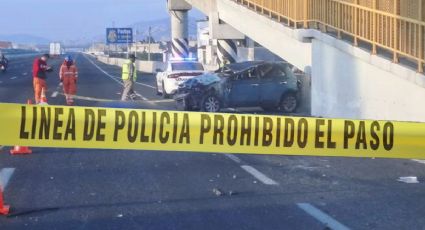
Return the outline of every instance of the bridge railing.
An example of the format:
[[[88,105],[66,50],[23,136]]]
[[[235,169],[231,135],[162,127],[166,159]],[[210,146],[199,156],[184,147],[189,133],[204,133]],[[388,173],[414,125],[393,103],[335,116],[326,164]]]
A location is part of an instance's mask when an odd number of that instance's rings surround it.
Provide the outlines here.
[[[324,32],[334,32],[338,38],[345,38],[352,41],[356,47],[361,42],[369,45],[373,54],[377,53],[379,48],[390,52],[394,62],[398,62],[400,57],[404,57],[417,63],[418,72],[423,73],[425,61],[425,1],[421,0],[233,0],[254,10],[295,28],[303,27],[308,28],[320,29]]]

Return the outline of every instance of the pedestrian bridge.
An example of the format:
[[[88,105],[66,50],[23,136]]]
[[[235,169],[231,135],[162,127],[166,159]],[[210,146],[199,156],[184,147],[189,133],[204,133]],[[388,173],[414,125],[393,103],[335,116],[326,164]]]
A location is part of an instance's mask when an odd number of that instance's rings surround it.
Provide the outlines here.
[[[424,55],[425,3],[421,0],[218,0],[185,0],[185,3],[197,8],[209,17],[211,30],[211,39],[232,39],[230,27],[255,41],[311,76],[311,107],[313,116],[371,119],[385,119],[419,121],[425,121],[425,108],[423,101],[425,97]]]

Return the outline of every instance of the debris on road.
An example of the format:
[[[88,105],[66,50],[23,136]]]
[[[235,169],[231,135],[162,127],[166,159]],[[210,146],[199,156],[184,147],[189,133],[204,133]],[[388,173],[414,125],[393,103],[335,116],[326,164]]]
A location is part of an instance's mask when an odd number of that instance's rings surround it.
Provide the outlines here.
[[[214,187],[213,192],[216,196],[223,196],[224,194],[220,189],[216,188],[215,189]]]
[[[215,195],[218,196],[223,196],[227,195],[229,196],[233,196],[239,194],[236,192],[231,190],[226,193],[227,192],[224,192],[221,190],[217,188],[215,188],[212,190]]]
[[[239,194],[237,192],[233,191],[229,191],[228,194],[229,196],[233,196]]]

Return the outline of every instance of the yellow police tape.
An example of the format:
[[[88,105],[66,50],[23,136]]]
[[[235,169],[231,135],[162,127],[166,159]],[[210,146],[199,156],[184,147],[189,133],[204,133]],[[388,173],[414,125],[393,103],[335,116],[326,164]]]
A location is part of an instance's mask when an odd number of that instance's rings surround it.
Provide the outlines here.
[[[0,104],[0,145],[16,145],[41,147],[119,149],[182,151],[231,153],[321,156],[370,157],[401,158],[425,158],[425,124],[404,122],[350,120],[238,114],[221,114],[146,110],[55,106],[35,106],[12,104]]]

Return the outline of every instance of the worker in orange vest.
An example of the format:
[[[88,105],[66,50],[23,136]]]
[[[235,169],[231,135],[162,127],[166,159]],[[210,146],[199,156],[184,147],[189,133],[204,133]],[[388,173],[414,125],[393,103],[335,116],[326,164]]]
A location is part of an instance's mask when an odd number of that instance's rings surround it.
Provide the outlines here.
[[[67,56],[64,61],[60,69],[60,79],[63,84],[63,89],[66,99],[67,106],[68,105],[73,105],[74,103],[74,97],[76,93],[77,89],[78,70],[71,56]]]

